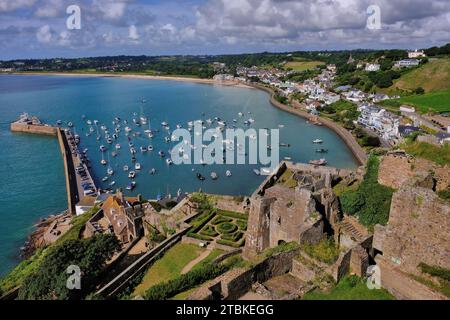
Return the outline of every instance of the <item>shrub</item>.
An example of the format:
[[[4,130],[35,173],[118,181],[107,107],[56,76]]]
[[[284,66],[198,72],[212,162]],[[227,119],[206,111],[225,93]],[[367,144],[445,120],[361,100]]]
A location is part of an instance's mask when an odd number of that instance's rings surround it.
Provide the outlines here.
[[[238,248],[244,245],[245,241],[245,238],[242,238],[239,242],[235,242],[228,240],[220,239],[216,241],[219,245],[220,244],[227,246],[230,246],[236,248]]]
[[[314,245],[306,244],[302,245],[302,249],[310,256],[323,262],[330,264],[334,263],[337,259],[339,255],[339,250],[336,246],[332,238],[324,238],[318,243]]]
[[[418,265],[422,272],[442,279],[448,281],[450,281],[450,270],[448,269],[436,266],[431,266],[422,262]]]
[[[210,237],[195,233],[189,232],[188,231],[187,236],[190,237],[200,240],[205,241],[212,241],[212,237],[211,239]]]
[[[236,212],[230,211],[220,210],[219,209],[218,214],[223,216],[235,218],[240,219],[247,221],[248,220],[248,216],[247,214],[243,214]]]
[[[359,192],[357,191],[349,191],[343,193],[340,198],[342,208],[344,212],[348,214],[353,215],[360,211],[363,206],[364,206],[365,202],[364,196]]]
[[[217,225],[224,222],[230,222],[233,220],[230,218],[228,218],[224,216],[220,215],[219,215],[213,219],[211,223],[215,225]]]
[[[247,221],[241,220],[236,220],[236,223],[240,230],[241,230],[245,231],[247,228]]]
[[[225,234],[221,235],[221,238],[224,240],[232,241],[235,242],[242,238],[243,234],[242,232],[236,232],[232,234]]]
[[[212,237],[216,237],[218,234],[212,226],[208,225],[207,226],[203,228],[200,232],[200,234]]]
[[[234,224],[229,222],[225,222],[216,226],[217,231],[222,234],[230,234],[236,231],[239,228]]]
[[[185,274],[181,275],[174,279],[160,284],[155,285],[145,292],[145,299],[150,300],[165,300],[179,293],[190,289],[195,287],[204,282],[214,278],[227,271],[227,267],[224,265],[207,265],[205,266],[191,271]]]

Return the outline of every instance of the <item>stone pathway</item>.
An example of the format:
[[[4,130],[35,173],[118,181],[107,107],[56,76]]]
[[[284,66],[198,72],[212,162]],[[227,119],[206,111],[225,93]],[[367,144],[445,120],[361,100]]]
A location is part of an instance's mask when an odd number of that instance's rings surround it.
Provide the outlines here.
[[[213,249],[211,245],[209,245],[204,252],[195,259],[191,261],[182,269],[181,274],[184,274],[188,272],[198,263],[204,259],[211,253],[212,249]]]

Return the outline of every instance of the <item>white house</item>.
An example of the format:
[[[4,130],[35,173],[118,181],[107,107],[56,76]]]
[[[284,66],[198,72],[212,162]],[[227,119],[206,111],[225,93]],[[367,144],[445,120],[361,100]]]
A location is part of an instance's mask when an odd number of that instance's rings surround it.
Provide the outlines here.
[[[398,61],[395,63],[395,67],[399,68],[408,67],[418,66],[420,63],[421,62],[417,59],[405,59]]]
[[[409,51],[408,54],[408,58],[413,59],[411,58],[425,57],[426,57],[426,56],[423,50],[418,51],[417,49],[413,51]]]
[[[381,70],[380,69],[380,65],[378,64],[366,64],[365,71],[373,72]]]

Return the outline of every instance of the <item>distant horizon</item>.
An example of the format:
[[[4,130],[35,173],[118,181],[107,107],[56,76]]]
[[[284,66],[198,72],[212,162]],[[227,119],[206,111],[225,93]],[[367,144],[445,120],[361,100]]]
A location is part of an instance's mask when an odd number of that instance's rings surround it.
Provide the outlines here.
[[[276,51],[259,51],[249,52],[224,53],[210,54],[207,53],[203,54],[192,54],[188,53],[184,54],[157,54],[153,55],[149,54],[125,54],[103,55],[63,57],[65,56],[34,57],[22,58],[0,59],[1,62],[5,62],[21,60],[25,61],[30,60],[43,60],[66,59],[86,59],[110,57],[139,57],[143,56],[148,57],[180,57],[184,56],[197,57],[231,56],[236,55],[268,54],[289,54],[299,52],[309,52],[313,53],[326,52],[347,52],[370,51],[400,50],[410,51],[417,50],[425,50],[434,47],[440,47],[450,43],[444,42],[444,43],[427,47],[419,48],[402,48],[398,47],[390,48],[365,48],[343,49],[329,49],[317,50],[313,49],[309,50]]]

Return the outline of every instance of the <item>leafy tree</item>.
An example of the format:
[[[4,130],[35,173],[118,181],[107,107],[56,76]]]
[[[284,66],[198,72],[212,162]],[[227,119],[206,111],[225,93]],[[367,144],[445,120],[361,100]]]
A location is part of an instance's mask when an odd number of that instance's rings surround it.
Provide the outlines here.
[[[416,93],[414,94],[421,95],[425,93],[425,90],[421,87],[417,87],[419,88],[416,88],[414,92]]]
[[[45,258],[38,270],[31,274],[26,278],[19,292],[19,298],[32,300],[39,299],[58,299],[62,300],[69,299],[80,299],[91,291],[96,280],[103,269],[105,264],[120,247],[118,239],[113,235],[98,235],[88,239],[76,240],[67,240],[53,249]],[[81,271],[81,290],[69,290],[66,286],[68,275],[66,271],[69,265],[75,265],[79,267]]]
[[[357,191],[350,191],[342,194],[340,198],[342,208],[344,212],[348,214],[353,215],[360,211],[363,206],[364,206],[365,202],[364,196],[361,193]]]

